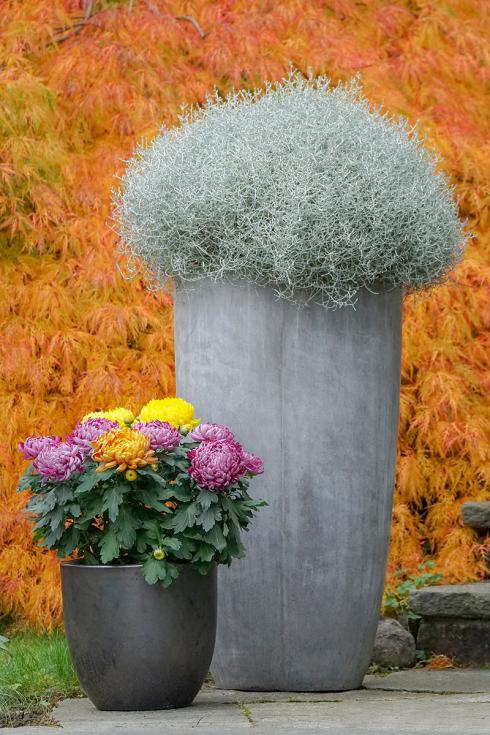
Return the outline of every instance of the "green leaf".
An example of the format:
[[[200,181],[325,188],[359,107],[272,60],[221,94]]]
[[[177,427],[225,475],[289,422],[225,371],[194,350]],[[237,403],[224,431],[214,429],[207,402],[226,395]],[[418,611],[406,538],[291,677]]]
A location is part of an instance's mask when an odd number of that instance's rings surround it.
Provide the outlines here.
[[[43,520],[48,521],[52,531],[56,530],[61,524],[65,525],[64,524],[66,517],[65,509],[61,506],[56,506],[48,515],[47,513]]]
[[[74,500],[73,489],[70,485],[66,484],[61,484],[56,486],[53,490],[55,494],[56,498],[58,504],[63,505]]]
[[[58,545],[58,556],[63,557],[70,556],[78,545],[80,538],[80,530],[73,525],[71,525],[63,534]]]
[[[183,486],[173,485],[173,497],[177,499],[180,502],[188,502],[192,500],[193,496],[193,492],[189,486]]]
[[[211,562],[216,552],[215,547],[209,544],[202,543],[198,545],[198,546],[192,558],[192,562]]]
[[[159,487],[143,487],[138,492],[138,497],[143,503],[160,512],[169,513],[173,511],[164,505],[164,501],[173,496],[173,491],[169,490],[167,492],[163,492]]]
[[[75,492],[76,495],[80,495],[90,491],[100,482],[108,479],[114,474],[114,470],[110,469],[100,473],[96,473],[95,470],[89,470],[83,475],[83,479],[79,482]]]
[[[196,501],[187,505],[180,506],[174,513],[172,520],[172,526],[177,534],[195,525],[196,519],[200,512],[200,506]]]
[[[103,534],[100,544],[101,553],[100,555],[102,564],[107,564],[119,555],[119,543],[113,527],[109,527]]]
[[[155,539],[149,536],[148,532],[144,530],[137,531],[136,546],[136,551],[141,554],[146,552],[148,546],[155,546]]]
[[[153,540],[160,543],[160,529],[158,521],[155,519],[150,519],[144,521],[142,525],[144,529],[148,532],[148,536]]]
[[[58,542],[62,536],[64,531],[64,526],[60,526],[44,536],[40,542],[39,540],[39,546],[50,548],[54,548],[58,546]]]
[[[162,582],[163,586],[167,587],[178,577],[179,573],[177,566],[164,560],[157,560],[150,556],[143,564],[143,573],[146,581],[150,584],[154,584],[159,581]]]
[[[34,468],[32,463],[31,463],[21,477],[17,488],[19,492],[29,489],[35,481],[36,476],[34,473]]]
[[[221,510],[214,506],[215,507],[210,507],[203,511],[196,519],[196,525],[201,525],[206,532],[211,530],[217,521],[221,520],[222,516]]]
[[[118,516],[114,526],[114,532],[119,542],[124,548],[128,549],[132,547],[136,540],[136,531],[140,523],[138,519],[134,517],[130,509],[123,505],[120,507]]]
[[[169,538],[164,538],[162,541],[162,546],[173,551],[179,551],[182,545],[182,542],[178,539],[174,537],[167,537]]]
[[[219,552],[226,547],[226,540],[220,527],[217,523],[205,536],[205,541],[215,547]]]
[[[80,496],[79,500],[84,517],[94,518],[102,515],[103,511],[103,501],[102,496],[97,493],[90,495],[86,495]]]
[[[198,541],[205,541],[205,534],[203,530],[199,528],[195,528],[186,529],[184,533],[184,537],[187,538]]]
[[[26,508],[29,512],[42,515],[54,509],[57,503],[56,493],[52,490],[47,493],[37,495],[31,498],[26,505]]]
[[[103,494],[103,498],[102,511],[108,510],[109,520],[115,521],[119,512],[119,507],[123,501],[124,493],[124,488],[122,488],[118,485],[115,485],[106,489]]]
[[[75,502],[66,506],[65,511],[69,514],[74,518],[78,518],[81,514],[81,508],[79,504]]]
[[[100,562],[97,559],[94,555],[88,552],[85,552],[83,558],[83,563],[86,565],[90,566],[99,565]]]
[[[173,550],[173,556],[178,559],[187,560],[191,560],[197,546],[195,542],[192,540],[181,536],[179,540],[182,546],[177,550]]]
[[[207,490],[201,490],[198,495],[197,500],[200,504],[203,510],[204,511],[208,509],[213,504],[218,502],[218,494]]]
[[[214,566],[214,562],[194,562],[191,564],[191,568],[203,576],[206,576]]]
[[[162,477],[156,472],[147,466],[147,467],[138,469],[138,474],[144,476],[151,478],[155,482],[159,485],[167,489],[169,486],[168,480]]]

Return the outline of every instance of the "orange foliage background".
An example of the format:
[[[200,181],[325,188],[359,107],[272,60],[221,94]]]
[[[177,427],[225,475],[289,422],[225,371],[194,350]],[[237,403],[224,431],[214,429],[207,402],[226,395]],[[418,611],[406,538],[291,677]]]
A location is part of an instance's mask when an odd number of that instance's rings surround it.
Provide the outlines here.
[[[466,499],[489,499],[490,472],[490,283],[488,185],[489,111],[483,85],[488,77],[489,3],[485,0],[282,0],[134,0],[130,2],[95,0],[88,23],[70,27],[85,15],[89,0],[3,0],[0,18],[0,213],[0,408],[1,412],[0,561],[1,613],[18,623],[50,628],[61,618],[57,562],[51,553],[34,548],[15,487],[22,465],[14,446],[29,433],[66,433],[87,410],[124,403],[134,409],[151,397],[171,393],[174,388],[170,297],[148,293],[141,278],[129,281],[121,274],[110,225],[110,190],[137,140],[155,135],[160,122],[175,123],[180,103],[202,102],[215,85],[223,94],[233,86],[253,87],[283,76],[291,64],[304,72],[327,73],[336,81],[360,73],[369,99],[419,123],[455,185],[461,209],[475,235],[453,284],[407,300],[405,309],[399,456],[388,575],[403,566],[413,570],[425,555],[432,557],[448,582],[481,577],[485,544],[460,523],[460,504]]]

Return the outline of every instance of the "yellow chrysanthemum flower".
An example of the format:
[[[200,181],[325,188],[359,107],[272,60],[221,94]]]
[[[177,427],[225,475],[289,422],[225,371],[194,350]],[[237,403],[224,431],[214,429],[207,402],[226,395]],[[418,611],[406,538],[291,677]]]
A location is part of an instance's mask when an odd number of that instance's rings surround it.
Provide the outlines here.
[[[151,400],[142,408],[138,419],[145,422],[155,420],[165,421],[171,424],[173,427],[178,429],[184,427],[188,430],[197,426],[200,420],[194,418],[194,406],[183,399],[176,397],[172,398],[168,397],[163,399],[155,399]]]
[[[104,411],[98,411],[92,412],[84,416],[82,420],[82,423],[91,418],[106,418],[110,420],[118,422],[123,427],[131,423],[135,420],[135,416],[129,409],[122,407],[118,407]]]
[[[187,433],[189,432],[193,429],[200,423],[200,419],[193,419],[188,423],[180,427],[181,431],[182,432]]]
[[[162,560],[166,558],[166,553],[160,546],[153,551],[153,557],[157,560]]]
[[[127,470],[135,470],[139,467],[154,463],[156,458],[154,452],[150,447],[150,438],[145,434],[127,427],[123,427],[119,429],[114,429],[102,435],[93,443],[94,449],[92,456],[95,462],[100,463],[95,472],[101,472],[108,469],[114,469],[118,472],[123,472]]]

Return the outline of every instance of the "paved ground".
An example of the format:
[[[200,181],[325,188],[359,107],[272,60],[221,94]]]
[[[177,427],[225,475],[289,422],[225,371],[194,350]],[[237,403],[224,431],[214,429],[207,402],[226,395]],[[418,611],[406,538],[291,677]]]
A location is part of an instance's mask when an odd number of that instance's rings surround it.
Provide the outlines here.
[[[98,712],[86,699],[64,700],[52,715],[61,727],[23,727],[15,729],[0,728],[0,733],[7,735],[162,735],[194,735],[196,729],[200,735],[241,735],[249,732],[253,735],[288,735],[292,732],[333,735],[489,735],[490,731],[490,670],[454,670],[432,671],[416,670],[394,673],[387,676],[367,676],[362,690],[328,694],[249,693],[204,688],[192,707],[178,710],[138,713]]]

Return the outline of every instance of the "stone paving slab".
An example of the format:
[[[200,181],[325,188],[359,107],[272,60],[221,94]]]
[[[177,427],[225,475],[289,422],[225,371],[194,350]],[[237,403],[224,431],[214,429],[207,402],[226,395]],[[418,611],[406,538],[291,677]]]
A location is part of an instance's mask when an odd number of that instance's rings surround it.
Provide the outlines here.
[[[370,676],[365,679],[366,689],[336,693],[235,692],[206,687],[201,691],[192,707],[176,710],[145,712],[98,712],[87,699],[64,700],[52,714],[60,727],[42,727],[0,728],[1,735],[146,735],[205,735],[244,735],[252,731],[254,735],[289,735],[293,732],[303,732],[311,735],[490,735],[490,670],[444,670],[440,671],[412,670],[393,673],[387,676]]]
[[[249,706],[251,718],[257,726],[271,729],[281,727],[293,730],[303,730],[320,725],[326,733],[336,728],[350,734],[353,729],[363,730],[367,733],[382,733],[393,729],[401,733],[416,733],[425,732],[450,734],[459,733],[464,729],[468,733],[481,734],[489,732],[490,696],[484,701],[476,701],[473,694],[467,702],[461,698],[465,695],[445,696],[443,702],[440,696],[427,695],[412,699],[394,700],[362,701],[362,699],[332,703],[258,704]]]
[[[385,676],[366,676],[363,683],[369,689],[380,689],[393,691],[447,693],[490,693],[490,669],[446,669],[440,670],[413,669],[391,673]]]

